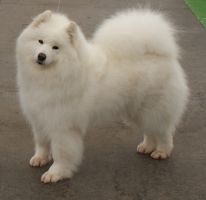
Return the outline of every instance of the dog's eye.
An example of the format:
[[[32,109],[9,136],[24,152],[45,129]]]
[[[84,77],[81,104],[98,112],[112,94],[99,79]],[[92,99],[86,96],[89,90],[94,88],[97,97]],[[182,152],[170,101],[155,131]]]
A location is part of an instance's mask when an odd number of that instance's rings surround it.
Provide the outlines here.
[[[44,43],[43,40],[38,40],[39,43],[42,44]]]
[[[57,46],[53,46],[52,49],[57,50],[60,48]]]

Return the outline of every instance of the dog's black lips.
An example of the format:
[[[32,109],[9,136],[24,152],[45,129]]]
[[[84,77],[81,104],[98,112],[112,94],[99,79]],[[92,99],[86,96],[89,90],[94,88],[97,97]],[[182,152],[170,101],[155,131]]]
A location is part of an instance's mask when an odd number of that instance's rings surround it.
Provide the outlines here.
[[[44,65],[45,63],[41,61],[37,60],[37,63],[40,65]]]

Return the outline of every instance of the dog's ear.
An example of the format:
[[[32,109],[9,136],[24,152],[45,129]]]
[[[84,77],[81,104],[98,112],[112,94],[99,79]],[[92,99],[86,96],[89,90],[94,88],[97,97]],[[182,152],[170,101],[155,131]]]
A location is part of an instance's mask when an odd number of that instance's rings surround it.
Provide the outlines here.
[[[68,35],[69,35],[69,37],[71,44],[75,45],[75,41],[77,40],[77,33],[78,35],[77,24],[75,22],[71,21],[66,30]]]
[[[41,23],[43,23],[47,21],[51,18],[52,12],[53,11],[47,10],[45,11],[34,18],[33,22],[32,23],[33,28],[34,27],[38,27]]]

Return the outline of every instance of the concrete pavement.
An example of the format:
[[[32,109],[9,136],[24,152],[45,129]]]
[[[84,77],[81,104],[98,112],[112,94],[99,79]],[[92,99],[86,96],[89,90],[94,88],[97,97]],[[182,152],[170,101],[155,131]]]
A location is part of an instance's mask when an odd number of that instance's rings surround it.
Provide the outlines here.
[[[15,59],[15,40],[22,28],[30,22],[31,17],[46,9],[57,10],[57,0],[0,0],[0,7],[0,200],[61,200],[65,199],[76,200],[202,200],[206,199],[206,118],[206,31],[195,18],[182,0],[132,0],[128,1],[122,0],[61,0],[60,10],[66,13],[81,26],[86,35],[90,37],[98,24],[105,18],[120,9],[146,4],[153,8],[166,12],[179,29],[179,42],[182,48],[182,58],[181,62],[188,76],[191,93],[190,101],[187,112],[177,132],[175,139],[175,148],[170,159],[163,161],[156,161],[146,156],[136,155],[136,145],[142,140],[136,134],[116,123],[105,123],[103,126],[91,129],[86,137],[85,158],[77,174],[69,181],[64,181],[57,184],[47,185],[40,184],[40,176],[48,167],[37,169],[30,168],[28,162],[33,152],[31,132],[20,111],[16,94],[16,87],[15,76],[16,70]]]

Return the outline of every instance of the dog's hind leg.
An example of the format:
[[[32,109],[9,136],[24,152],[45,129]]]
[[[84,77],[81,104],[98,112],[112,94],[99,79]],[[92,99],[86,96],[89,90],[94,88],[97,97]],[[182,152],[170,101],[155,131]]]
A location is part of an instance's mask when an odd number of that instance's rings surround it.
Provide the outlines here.
[[[167,108],[161,108],[161,106],[157,106],[157,107],[147,109],[146,108],[142,114],[141,118],[140,131],[144,134],[144,138],[143,142],[138,145],[137,150],[140,153],[150,154],[152,158],[157,159],[165,159],[169,157],[173,148],[173,137],[178,118],[177,117],[176,113],[175,113],[170,112]]]
[[[158,133],[155,135],[156,143],[156,147],[152,153],[151,152],[151,157],[155,159],[165,159],[170,156],[171,152],[173,148],[173,132],[171,132],[171,129],[168,129],[168,130],[163,133],[164,134]]]
[[[150,154],[155,149],[156,145],[155,137],[152,135],[150,135],[144,134],[144,138],[142,142],[137,146],[137,152],[143,154]]]
[[[144,139],[137,147],[137,152],[143,154],[150,154],[152,158],[157,159],[165,159],[170,156],[171,152],[173,148],[173,134],[169,132],[165,131],[165,132],[161,134],[160,132],[154,134],[146,135],[145,133],[144,138]]]

